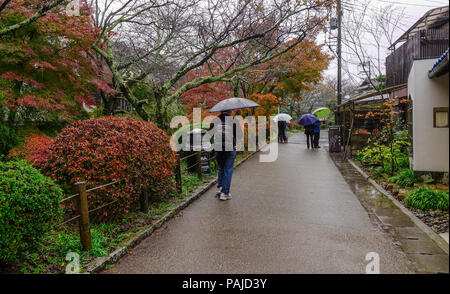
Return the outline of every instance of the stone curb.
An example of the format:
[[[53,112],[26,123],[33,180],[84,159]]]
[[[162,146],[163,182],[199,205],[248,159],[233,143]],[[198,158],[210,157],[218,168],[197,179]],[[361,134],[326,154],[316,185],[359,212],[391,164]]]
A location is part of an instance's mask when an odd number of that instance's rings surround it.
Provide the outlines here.
[[[118,261],[129,252],[129,250],[135,247],[154,232],[171,219],[182,210],[188,206],[208,190],[217,182],[217,177],[209,182],[204,186],[197,188],[193,195],[185,199],[185,201],[179,204],[163,216],[155,223],[139,232],[131,239],[126,242],[123,246],[119,247],[107,256],[99,257],[89,263],[85,267],[85,273],[92,274],[101,272],[108,265],[116,263]],[[238,162],[235,166],[235,169],[242,164],[262,149],[259,149]]]
[[[448,256],[449,252],[449,244],[439,235],[430,228],[410,211],[404,206],[387,191],[382,187],[378,183],[372,179],[351,159],[347,159],[350,164],[371,184],[380,192],[386,196],[405,214],[409,217],[414,224],[418,227],[444,251]]]

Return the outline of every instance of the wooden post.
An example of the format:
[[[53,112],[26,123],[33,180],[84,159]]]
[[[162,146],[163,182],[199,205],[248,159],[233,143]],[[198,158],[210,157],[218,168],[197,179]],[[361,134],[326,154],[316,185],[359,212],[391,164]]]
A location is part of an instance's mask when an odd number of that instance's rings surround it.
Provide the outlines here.
[[[142,191],[140,197],[140,208],[141,212],[145,212],[144,213],[148,212],[149,206],[149,202],[148,195],[147,191]]]
[[[178,194],[182,194],[182,184],[181,171],[181,167],[180,158],[179,154],[176,154],[176,159],[175,176],[177,188],[177,192]]]
[[[197,151],[196,154],[196,161],[197,175],[200,180],[202,179],[202,174],[201,157],[201,151]]]
[[[88,251],[92,249],[91,235],[90,230],[89,210],[86,189],[86,182],[77,182],[75,184],[79,197],[78,209],[80,216],[79,222],[80,238],[83,250]]]

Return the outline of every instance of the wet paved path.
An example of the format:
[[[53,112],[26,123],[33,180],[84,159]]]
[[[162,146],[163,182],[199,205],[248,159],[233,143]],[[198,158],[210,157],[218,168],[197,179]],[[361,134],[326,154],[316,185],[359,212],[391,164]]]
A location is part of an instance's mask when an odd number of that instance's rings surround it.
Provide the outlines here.
[[[167,223],[164,228],[145,240],[111,269],[109,273],[365,273],[366,263],[365,257],[368,252],[377,252],[380,257],[380,273],[409,273],[413,270],[405,254],[394,245],[388,236],[377,229],[324,148],[317,150],[306,150],[304,133],[292,135],[289,144],[279,145],[279,155],[277,161],[270,163],[260,163],[256,154],[234,172],[231,190],[233,200],[223,202],[214,197],[215,189],[211,189],[188,207],[177,217]],[[321,141],[324,146],[327,141],[327,132],[322,132]]]

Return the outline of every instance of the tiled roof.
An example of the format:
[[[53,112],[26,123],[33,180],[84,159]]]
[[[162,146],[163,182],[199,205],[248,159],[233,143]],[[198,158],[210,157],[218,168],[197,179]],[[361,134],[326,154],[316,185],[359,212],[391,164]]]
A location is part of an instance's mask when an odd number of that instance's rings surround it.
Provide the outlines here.
[[[440,65],[445,65],[446,62],[448,65],[449,53],[449,47],[444,53],[444,54],[440,56],[436,62],[429,71],[429,75],[433,73],[433,71],[434,71],[440,67]]]

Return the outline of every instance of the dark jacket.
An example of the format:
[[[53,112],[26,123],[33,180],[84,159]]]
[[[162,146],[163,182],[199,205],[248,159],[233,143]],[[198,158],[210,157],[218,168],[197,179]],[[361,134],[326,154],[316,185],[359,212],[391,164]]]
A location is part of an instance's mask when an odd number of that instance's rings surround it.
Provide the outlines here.
[[[320,133],[320,128],[321,124],[320,121],[316,121],[314,124],[314,133]]]
[[[231,140],[232,138],[232,144],[233,148],[236,148],[237,138],[241,136],[242,132],[241,128],[237,127],[236,123],[232,123],[228,125],[226,125],[226,120],[224,116],[219,116],[212,121],[210,125],[210,130],[212,130],[218,125],[217,129],[214,131],[218,132],[222,132],[222,151],[226,150],[225,149],[226,143],[230,143],[225,141],[227,140]],[[232,130],[232,136],[224,135],[226,133]],[[215,150],[218,151],[220,150]]]
[[[314,134],[314,125],[309,125],[305,126],[305,134],[310,135]]]

